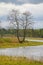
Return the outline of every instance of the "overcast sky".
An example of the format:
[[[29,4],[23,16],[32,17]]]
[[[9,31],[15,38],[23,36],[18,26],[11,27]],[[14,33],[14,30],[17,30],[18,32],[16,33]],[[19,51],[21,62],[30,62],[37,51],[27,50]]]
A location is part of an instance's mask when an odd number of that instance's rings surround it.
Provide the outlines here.
[[[19,9],[21,12],[26,11],[30,11],[32,14],[34,22],[35,22],[34,27],[35,28],[43,28],[43,0],[0,0],[0,19],[2,22],[2,26],[4,27],[8,25],[8,22],[6,22],[7,18],[7,16],[10,10],[13,9]]]

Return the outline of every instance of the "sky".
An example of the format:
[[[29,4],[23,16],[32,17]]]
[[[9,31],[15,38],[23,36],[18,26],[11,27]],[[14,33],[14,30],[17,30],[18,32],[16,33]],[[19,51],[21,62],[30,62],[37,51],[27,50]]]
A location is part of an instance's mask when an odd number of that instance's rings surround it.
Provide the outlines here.
[[[10,10],[13,9],[17,9],[21,11],[22,12],[26,11],[30,11],[31,12],[33,17],[33,21],[35,22],[33,27],[36,28],[43,28],[43,0],[0,0],[0,21],[2,22],[1,26],[2,24],[2,27],[7,27],[9,25],[7,21],[7,15],[8,15]]]

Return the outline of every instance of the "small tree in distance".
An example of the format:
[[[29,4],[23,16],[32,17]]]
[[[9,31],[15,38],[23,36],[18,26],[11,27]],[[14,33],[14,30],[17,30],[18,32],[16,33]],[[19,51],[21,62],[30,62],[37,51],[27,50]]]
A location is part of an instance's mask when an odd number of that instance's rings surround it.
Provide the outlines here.
[[[31,13],[27,11],[22,13],[21,13],[17,10],[13,10],[15,9],[11,10],[10,15],[9,13],[8,19],[10,22],[11,25],[12,23],[17,32],[17,37],[19,42],[21,43],[25,41],[26,34],[26,30],[30,28],[33,22],[31,20]],[[20,35],[20,30],[22,30],[23,34],[20,38],[21,33]]]

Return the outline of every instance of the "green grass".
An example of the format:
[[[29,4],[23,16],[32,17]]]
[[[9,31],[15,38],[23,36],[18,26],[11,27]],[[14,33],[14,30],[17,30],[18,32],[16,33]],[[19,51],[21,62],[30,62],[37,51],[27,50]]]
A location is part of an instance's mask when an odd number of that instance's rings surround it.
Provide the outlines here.
[[[27,59],[28,58],[22,57],[12,57],[4,56],[0,56],[0,65],[43,65],[43,62],[36,61]]]
[[[0,38],[0,48],[11,48],[24,46],[32,46],[43,45],[43,42],[30,42],[26,41],[28,42],[19,43],[17,39],[15,38]]]

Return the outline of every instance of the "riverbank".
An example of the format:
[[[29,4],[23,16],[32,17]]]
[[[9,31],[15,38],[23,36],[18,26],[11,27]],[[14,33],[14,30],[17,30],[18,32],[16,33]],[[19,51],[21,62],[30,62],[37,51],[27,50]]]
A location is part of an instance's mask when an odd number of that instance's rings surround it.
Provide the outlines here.
[[[25,57],[15,57],[9,56],[11,57],[7,56],[0,56],[0,65],[43,65],[43,62],[36,61],[28,59]]]
[[[43,42],[39,42],[31,41],[26,41],[22,43],[19,43],[17,39],[18,38],[13,38],[15,37],[11,38],[0,38],[0,48],[12,48],[19,47],[30,46],[34,46],[43,45]]]

